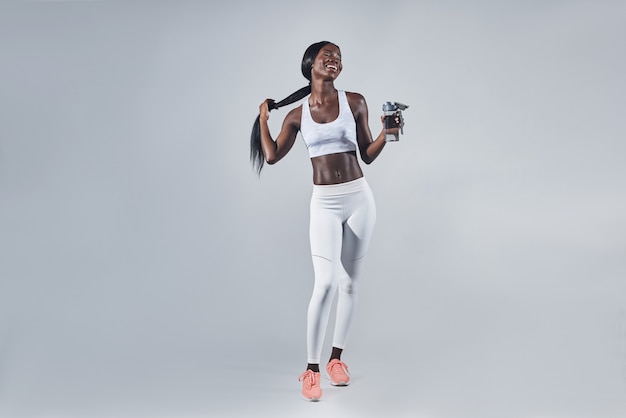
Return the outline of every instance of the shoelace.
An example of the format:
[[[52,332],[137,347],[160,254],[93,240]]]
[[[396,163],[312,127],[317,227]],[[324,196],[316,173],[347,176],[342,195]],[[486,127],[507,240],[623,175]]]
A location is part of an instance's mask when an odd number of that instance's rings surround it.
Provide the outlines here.
[[[348,372],[348,368],[346,364],[341,361],[336,361],[331,365],[331,369],[330,372],[333,373],[334,373],[336,368],[339,367],[341,368],[341,372],[347,374]]]
[[[328,374],[333,374],[337,373],[348,374],[348,365],[339,359],[338,361],[334,361],[332,365],[330,367],[330,373]],[[336,367],[340,367],[340,371],[336,370],[338,368]]]
[[[315,385],[316,377],[315,373],[311,370],[306,370],[299,378],[298,380],[301,381],[305,379],[309,379],[309,382],[311,386]]]

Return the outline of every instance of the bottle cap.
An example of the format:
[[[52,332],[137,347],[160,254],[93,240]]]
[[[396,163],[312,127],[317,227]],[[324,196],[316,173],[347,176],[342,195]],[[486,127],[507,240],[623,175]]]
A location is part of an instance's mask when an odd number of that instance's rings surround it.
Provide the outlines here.
[[[387,101],[384,105],[383,103],[382,110],[385,111],[392,111],[396,110],[396,107],[394,103]]]

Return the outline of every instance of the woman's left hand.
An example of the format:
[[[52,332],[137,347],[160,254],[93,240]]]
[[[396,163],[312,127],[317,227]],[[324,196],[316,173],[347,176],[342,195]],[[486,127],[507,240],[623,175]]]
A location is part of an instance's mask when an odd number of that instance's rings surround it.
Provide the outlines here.
[[[383,125],[383,131],[384,129],[387,134],[399,135],[401,129],[404,125],[404,121],[399,111],[395,113],[393,121],[394,121],[394,126],[388,127],[390,128],[385,129],[385,115],[381,115],[381,122]]]

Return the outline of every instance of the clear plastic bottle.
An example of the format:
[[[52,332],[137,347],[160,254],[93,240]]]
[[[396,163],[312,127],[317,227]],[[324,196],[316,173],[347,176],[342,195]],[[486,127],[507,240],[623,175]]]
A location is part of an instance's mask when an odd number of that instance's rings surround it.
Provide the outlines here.
[[[384,118],[384,122],[385,142],[392,142],[399,141],[399,133],[390,133],[389,130],[394,128],[398,128],[400,126],[396,121],[398,110],[398,108],[395,103],[390,102],[386,102],[382,107]]]

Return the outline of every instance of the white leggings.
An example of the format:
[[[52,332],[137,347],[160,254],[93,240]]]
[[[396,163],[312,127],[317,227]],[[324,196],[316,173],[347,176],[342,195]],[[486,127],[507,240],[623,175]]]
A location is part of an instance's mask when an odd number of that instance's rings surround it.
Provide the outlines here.
[[[334,185],[314,185],[310,208],[310,243],[315,279],[313,291],[308,309],[307,322],[307,347],[308,363],[319,364],[324,337],[333,300],[338,289],[336,317],[333,341],[333,347],[344,349],[357,299],[356,288],[375,223],[376,211],[373,195],[364,177],[353,181]]]

